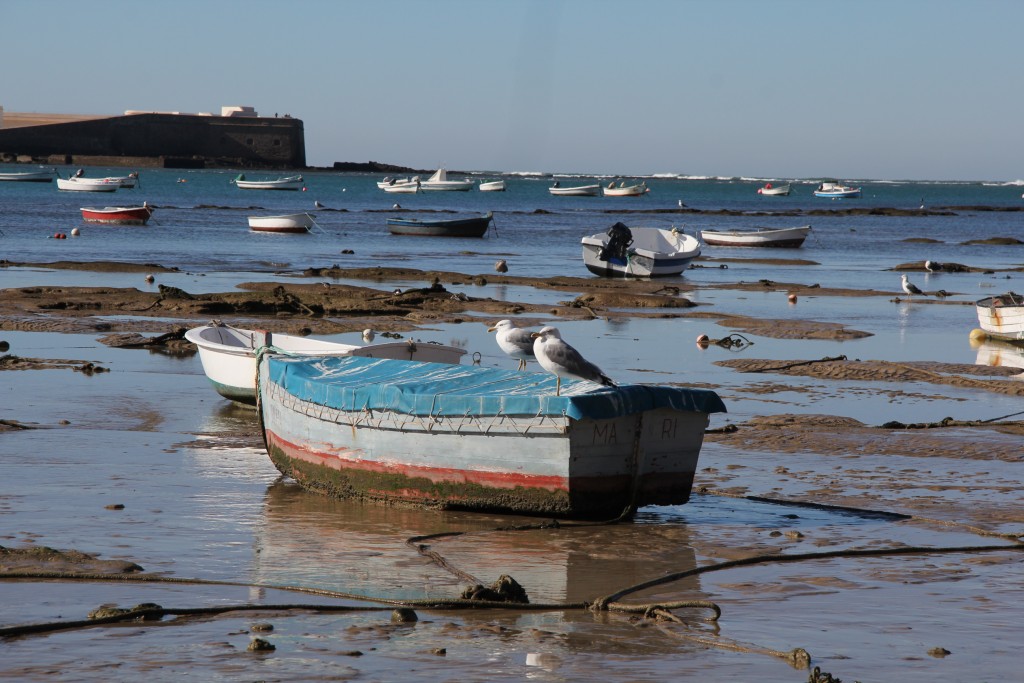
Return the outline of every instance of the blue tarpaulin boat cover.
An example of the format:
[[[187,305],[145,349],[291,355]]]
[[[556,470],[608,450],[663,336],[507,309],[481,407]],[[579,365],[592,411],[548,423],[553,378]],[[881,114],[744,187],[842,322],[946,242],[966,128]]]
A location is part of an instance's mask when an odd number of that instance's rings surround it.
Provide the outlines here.
[[[262,362],[267,363],[270,381],[282,387],[294,396],[305,401],[346,411],[387,410],[417,416],[566,415],[574,419],[606,419],[662,407],[703,413],[726,412],[724,404],[714,391],[650,385],[630,385],[607,387],[580,380],[562,380],[561,396],[555,396],[556,380],[555,375],[470,366],[357,357],[290,357],[266,355]]]

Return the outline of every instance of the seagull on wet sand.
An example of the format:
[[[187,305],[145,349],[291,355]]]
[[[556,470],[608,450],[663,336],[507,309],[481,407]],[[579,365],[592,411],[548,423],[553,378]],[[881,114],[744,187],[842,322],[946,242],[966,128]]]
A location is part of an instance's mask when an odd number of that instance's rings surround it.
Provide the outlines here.
[[[902,288],[905,293],[909,296],[916,294],[924,294],[919,288],[909,281],[907,274],[902,274]]]
[[[374,330],[368,328],[363,330],[362,335],[363,340],[368,343],[373,341],[376,336]]]
[[[552,326],[545,326],[539,332],[533,333],[534,343],[533,351],[538,363],[546,370],[556,375],[556,395],[560,394],[561,377],[566,377],[587,380],[607,386],[615,386],[614,382],[604,374],[602,370],[586,359],[573,347],[561,339],[559,331]]]
[[[534,359],[534,339],[531,331],[516,327],[512,321],[505,319],[488,328],[489,332],[496,331],[496,341],[503,352],[510,356],[519,360],[518,370],[524,370],[529,359]]]
[[[943,264],[927,260],[925,262],[925,267],[926,271],[930,272],[936,272],[940,271],[944,269]]]

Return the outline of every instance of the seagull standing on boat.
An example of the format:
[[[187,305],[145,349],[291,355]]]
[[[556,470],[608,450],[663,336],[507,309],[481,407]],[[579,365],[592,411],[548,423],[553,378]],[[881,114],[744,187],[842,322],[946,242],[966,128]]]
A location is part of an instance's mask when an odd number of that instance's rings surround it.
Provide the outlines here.
[[[615,386],[614,382],[604,374],[602,370],[586,359],[573,347],[561,339],[559,331],[552,326],[545,326],[539,332],[533,333],[534,342],[533,349],[537,362],[546,370],[556,375],[556,395],[560,395],[560,383],[562,377],[581,379],[599,383],[606,386]]]
[[[519,360],[518,370],[525,370],[528,360],[534,359],[534,336],[530,330],[516,327],[512,321],[505,319],[488,328],[488,332],[496,331],[496,341],[503,352],[510,356]]]
[[[923,293],[919,288],[909,281],[907,274],[902,274],[902,288],[905,293],[909,296],[916,294],[921,294]]]

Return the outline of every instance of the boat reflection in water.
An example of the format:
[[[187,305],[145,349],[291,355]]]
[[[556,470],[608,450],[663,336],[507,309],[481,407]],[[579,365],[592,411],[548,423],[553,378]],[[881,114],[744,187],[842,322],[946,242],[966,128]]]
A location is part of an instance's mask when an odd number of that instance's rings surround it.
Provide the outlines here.
[[[977,352],[976,365],[981,365],[997,367],[1017,368],[1018,374],[1014,376],[1024,379],[1024,346],[991,339],[980,341],[972,339],[970,344]]]
[[[655,524],[630,523],[601,526],[574,526],[516,531],[494,531],[500,527],[538,525],[543,519],[374,505],[310,494],[286,479],[268,486],[265,501],[265,521],[257,535],[256,580],[262,584],[305,586],[391,599],[456,598],[472,583],[443,569],[406,542],[411,537],[450,532],[466,532],[462,535],[421,541],[453,566],[488,587],[504,573],[515,579],[525,590],[531,603],[590,601],[653,578],[694,568],[696,561],[687,525],[662,522]],[[697,576],[654,589],[660,601],[702,599]],[[649,602],[649,592],[628,597],[629,602]],[[558,618],[576,620],[568,613]]]

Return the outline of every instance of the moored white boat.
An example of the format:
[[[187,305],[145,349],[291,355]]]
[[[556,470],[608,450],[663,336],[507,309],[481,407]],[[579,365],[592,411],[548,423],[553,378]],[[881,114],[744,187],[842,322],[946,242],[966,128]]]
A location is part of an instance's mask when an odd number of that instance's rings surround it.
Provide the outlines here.
[[[401,341],[361,346],[262,331],[237,328],[224,325],[209,325],[190,329],[185,334],[186,339],[197,346],[204,373],[219,394],[233,401],[255,405],[256,356],[258,351],[272,346],[284,354],[298,356],[358,356],[453,364],[458,364],[467,351],[456,347],[424,342]]]
[[[554,185],[548,188],[550,194],[556,196],[599,196],[601,193],[601,186],[598,184],[593,184],[578,186],[562,187],[557,180]]]
[[[412,176],[414,177],[400,178],[398,179],[390,177],[385,177],[383,180],[376,183],[379,189],[386,189],[390,187],[396,187],[410,185],[417,185],[420,181],[420,176]]]
[[[396,183],[392,185],[386,185],[381,188],[387,193],[415,194],[421,191],[420,182],[417,178],[414,182],[408,182]]]
[[[307,213],[269,216],[248,216],[248,223],[250,230],[258,232],[293,233],[307,233],[315,223],[314,217]]]
[[[102,179],[108,182],[117,182],[120,188],[133,189],[137,186],[139,176],[137,171],[124,176],[107,177]]]
[[[726,410],[717,394],[708,390],[639,385],[607,387],[583,380],[562,380],[562,393],[556,397],[554,375],[472,366],[458,366],[353,357],[293,358],[267,353],[258,361],[260,422],[271,460],[280,471],[311,491],[377,502],[410,504],[435,508],[575,517],[614,517],[647,505],[677,505],[688,501],[709,414]]]
[[[52,169],[45,171],[15,172],[4,172],[0,173],[0,181],[25,182],[52,182],[56,172]]]
[[[750,230],[700,230],[700,236],[705,244],[714,246],[795,248],[801,246],[811,230],[811,226],[775,229],[771,228],[758,228]]]
[[[582,238],[583,261],[588,270],[595,274],[610,277],[630,277],[641,278],[678,276],[701,252],[700,245],[697,239],[673,228],[669,230],[659,228],[629,227],[617,222],[608,231]]]
[[[425,181],[421,181],[420,185],[420,189],[424,191],[467,191],[473,188],[475,182],[471,180],[448,180],[446,169],[440,168],[429,178]]]
[[[769,182],[759,188],[756,193],[767,196],[789,196],[791,189],[791,184],[787,183],[782,185],[776,186]]]
[[[1024,343],[1024,295],[1009,292],[1002,295],[983,298],[976,302],[976,312],[981,330],[984,334],[982,338],[986,337],[998,340],[1020,343]]]
[[[604,196],[640,196],[646,194],[649,190],[645,181],[631,185],[626,185],[624,181],[619,180],[611,182],[602,189]]]
[[[153,214],[153,209],[146,203],[140,206],[130,207],[81,207],[83,220],[94,223],[126,225],[145,225]]]
[[[290,176],[274,179],[259,180],[255,181],[246,179],[244,174],[240,174],[230,181],[241,189],[266,190],[285,190],[296,191],[302,189],[304,180],[301,175]]]
[[[821,182],[814,192],[814,196],[824,198],[856,198],[861,196],[861,188],[857,187],[848,186],[833,180],[834,181],[825,181]]]
[[[58,190],[65,191],[111,192],[115,191],[120,187],[119,182],[114,181],[110,181],[104,178],[88,178],[76,176],[65,179],[58,177],[56,181]]]
[[[480,182],[478,187],[480,191],[506,191],[506,184],[504,180],[497,180],[495,181],[490,181]]]

